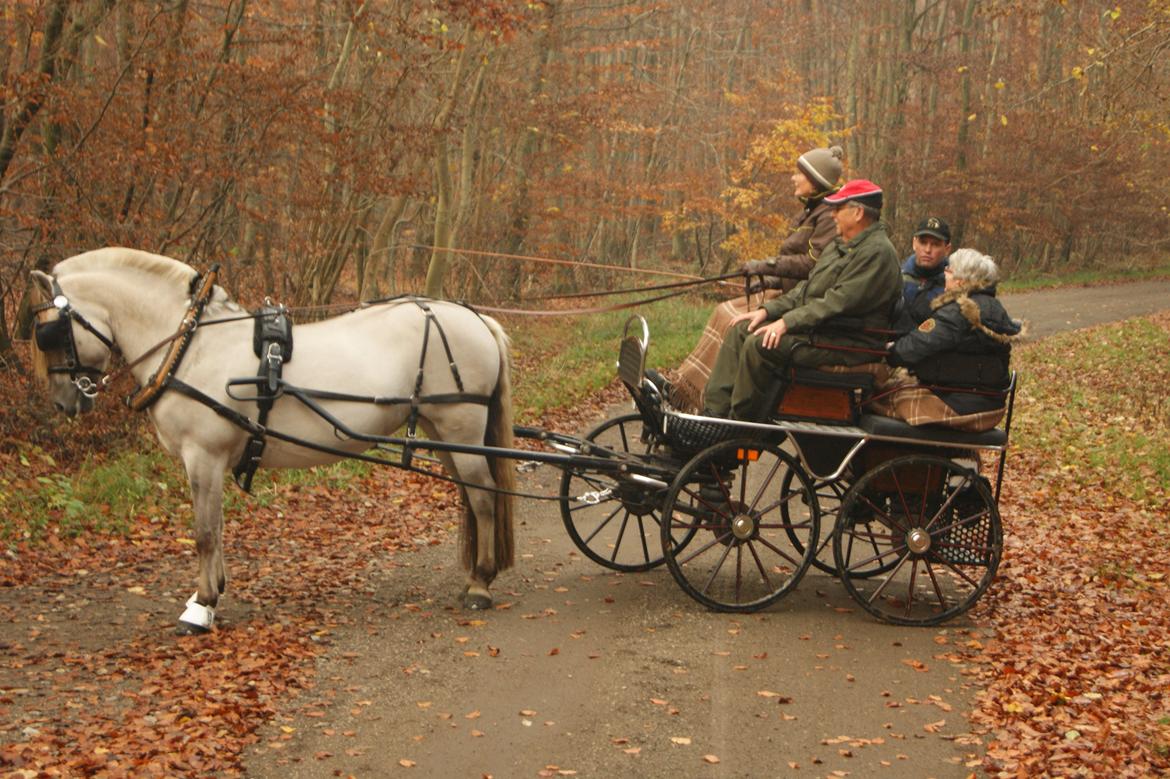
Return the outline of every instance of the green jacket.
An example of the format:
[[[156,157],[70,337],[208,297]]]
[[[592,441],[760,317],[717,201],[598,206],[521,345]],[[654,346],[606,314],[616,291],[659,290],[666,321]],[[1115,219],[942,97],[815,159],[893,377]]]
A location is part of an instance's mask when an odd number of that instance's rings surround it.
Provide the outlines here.
[[[829,244],[819,258],[809,277],[787,293],[763,304],[770,321],[783,317],[789,332],[796,333],[808,332],[826,320],[837,316],[858,317],[866,328],[890,329],[896,301],[902,294],[902,283],[897,255],[883,224],[875,222],[847,243],[838,237]]]

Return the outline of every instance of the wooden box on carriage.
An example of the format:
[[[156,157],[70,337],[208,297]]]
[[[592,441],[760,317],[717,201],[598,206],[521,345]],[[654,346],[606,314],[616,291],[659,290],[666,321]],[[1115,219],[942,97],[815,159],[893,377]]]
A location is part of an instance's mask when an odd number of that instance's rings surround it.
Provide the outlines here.
[[[785,390],[777,402],[776,413],[783,417],[792,417],[824,423],[847,425],[857,423],[862,403],[872,394],[876,375],[885,367],[866,364],[855,366],[794,367]]]
[[[779,402],[776,412],[780,416],[805,418],[823,422],[836,422],[842,424],[851,424],[856,420],[857,406],[854,390],[846,388],[832,388],[794,383],[788,387]]]
[[[942,482],[946,475],[942,470],[918,467],[908,467],[897,470],[882,470],[870,483],[874,490],[881,492],[921,495],[925,493],[937,493],[942,487]],[[869,444],[860,452],[861,472],[865,473],[877,469],[883,464],[891,460],[918,452],[935,454],[946,451],[935,448],[927,449],[904,444]]]

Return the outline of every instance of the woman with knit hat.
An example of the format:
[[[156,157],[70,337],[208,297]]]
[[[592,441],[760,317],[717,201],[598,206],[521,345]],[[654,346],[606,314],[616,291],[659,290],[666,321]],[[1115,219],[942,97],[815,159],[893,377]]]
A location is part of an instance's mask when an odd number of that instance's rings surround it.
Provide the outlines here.
[[[767,259],[750,261],[743,267],[744,273],[761,279],[751,300],[741,296],[720,304],[713,312],[696,347],[685,359],[677,372],[670,399],[675,406],[688,410],[702,408],[702,394],[727,328],[734,318],[794,287],[801,280],[807,278],[821,252],[837,234],[830,207],[822,202],[825,196],[836,191],[842,171],[842,148],[834,146],[829,148],[816,148],[799,156],[792,179],[794,194],[802,203],[802,209],[794,218],[776,256]],[[664,390],[662,378],[652,373],[651,378]]]

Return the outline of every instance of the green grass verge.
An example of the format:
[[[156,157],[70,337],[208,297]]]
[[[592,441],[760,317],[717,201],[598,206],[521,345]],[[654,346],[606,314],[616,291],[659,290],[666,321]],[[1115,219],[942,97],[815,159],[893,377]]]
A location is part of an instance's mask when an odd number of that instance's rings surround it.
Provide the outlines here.
[[[1018,292],[1074,286],[1090,286],[1170,278],[1170,265],[1161,265],[1153,267],[1124,270],[1098,271],[1080,270],[1066,273],[1020,274],[1004,280],[999,286],[1000,290],[1006,292]]]
[[[0,542],[37,541],[50,531],[69,538],[88,532],[125,534],[136,521],[176,523],[186,528],[192,520],[190,489],[181,464],[148,441],[143,441],[143,451],[133,450],[115,453],[102,460],[92,456],[74,473],[61,472],[49,456],[32,447],[18,456],[21,471],[0,476]],[[228,475],[225,480],[225,511],[233,518],[247,518],[249,505],[269,506],[285,488],[293,487],[343,490],[378,466],[357,460],[344,460],[331,465],[294,470],[262,470],[257,473],[250,496],[238,490]]]
[[[124,533],[136,518],[168,516],[178,504],[189,501],[185,478],[175,462],[157,449],[124,451],[108,458],[89,457],[73,474],[61,472],[49,456],[33,446],[18,456],[20,467],[0,480],[0,538],[5,540],[36,539],[51,529],[62,535],[73,536],[90,531]]]

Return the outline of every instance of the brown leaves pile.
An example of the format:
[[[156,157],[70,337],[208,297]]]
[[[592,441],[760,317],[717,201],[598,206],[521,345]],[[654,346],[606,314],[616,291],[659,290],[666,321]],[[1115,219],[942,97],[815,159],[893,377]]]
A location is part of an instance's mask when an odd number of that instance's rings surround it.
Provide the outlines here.
[[[189,545],[178,542],[187,533],[168,523],[156,525],[138,517],[129,537],[83,537],[17,549],[18,565],[0,565],[5,584],[22,586],[20,600],[0,600],[0,620],[10,626],[19,620],[32,626],[0,636],[0,679],[18,681],[13,687],[0,687],[0,774],[26,770],[46,775],[237,776],[243,751],[258,740],[258,729],[278,712],[326,706],[315,693],[314,661],[327,647],[331,631],[354,621],[353,603],[367,587],[368,568],[386,558],[380,554],[438,542],[459,516],[455,489],[418,475],[384,468],[337,489],[295,485],[280,489],[270,505],[251,503],[228,519],[224,540],[233,577],[213,636],[179,638],[170,634],[195,572]],[[151,596],[168,595],[174,607],[161,620],[143,612],[123,625],[105,624],[111,612],[96,606],[81,610],[78,622],[62,622],[45,634],[28,612],[49,611],[56,593],[105,603],[120,590]]]
[[[1160,437],[1164,458],[1170,435],[1170,377],[1165,360],[1138,360],[1149,329],[1131,323],[1057,337],[1020,351],[1016,364],[1024,371],[1002,507],[1006,548],[997,580],[984,598],[997,638],[982,649],[984,684],[973,719],[993,731],[986,766],[1001,775],[1028,775],[1077,770],[1100,776],[1148,776],[1170,771],[1170,523],[1165,512],[1166,481],[1152,464],[1140,474],[1123,472],[1105,444],[1097,459],[1061,454],[1084,444],[1071,428],[1084,427],[1103,437],[1140,433]],[[1153,317],[1153,342],[1170,343],[1170,316]],[[1132,425],[1123,421],[1135,408],[1161,408]],[[1094,401],[1070,410],[1070,399],[1088,394]],[[1134,475],[1146,482],[1136,490]]]

